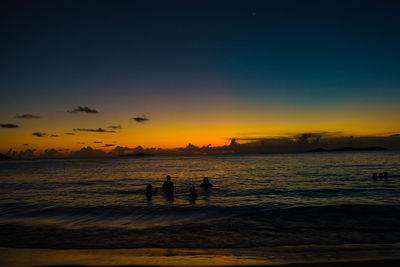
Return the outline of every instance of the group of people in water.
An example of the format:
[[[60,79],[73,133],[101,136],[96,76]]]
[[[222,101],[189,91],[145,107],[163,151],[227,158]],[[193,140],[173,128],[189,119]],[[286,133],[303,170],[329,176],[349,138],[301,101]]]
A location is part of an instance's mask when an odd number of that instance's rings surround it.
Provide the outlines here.
[[[175,188],[170,176],[171,175],[167,175],[166,177],[166,181],[162,184],[162,189],[170,200],[174,198],[174,190]],[[388,172],[384,171],[386,172],[380,173],[373,173],[372,180],[377,181],[379,176],[380,181],[381,180],[388,180]],[[207,189],[213,187],[208,178],[204,176],[203,181],[200,185],[200,187]],[[198,195],[196,192],[195,186],[191,186],[189,189],[189,195],[188,195],[191,200],[194,200]],[[147,198],[151,198],[154,193],[153,188],[151,184],[148,184],[146,188],[145,195],[146,193]]]
[[[379,179],[382,180],[388,180],[388,172],[384,171],[386,172],[380,173],[379,174]],[[372,177],[374,181],[377,181],[378,179],[378,175],[377,173],[373,173],[373,176]]]
[[[175,188],[170,176],[168,174],[166,177],[166,181],[162,184],[162,189],[165,193],[167,195],[168,199],[173,199],[174,197],[174,190]],[[200,187],[207,189],[213,187],[213,186],[209,181],[209,180],[206,176],[205,178],[204,176],[203,181],[200,185]],[[189,199],[194,200],[197,196],[196,190],[194,186],[189,187]],[[153,188],[151,184],[148,184],[146,188],[146,194],[147,198],[151,198],[154,193]]]

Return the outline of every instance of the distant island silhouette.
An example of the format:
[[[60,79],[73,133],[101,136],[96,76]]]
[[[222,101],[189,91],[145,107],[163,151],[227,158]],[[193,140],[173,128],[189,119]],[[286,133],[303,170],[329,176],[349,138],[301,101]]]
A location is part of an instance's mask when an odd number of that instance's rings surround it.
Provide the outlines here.
[[[11,160],[12,158],[8,156],[1,153],[0,154],[0,160]]]
[[[156,155],[145,153],[131,153],[127,154],[121,155],[121,157],[151,157]]]
[[[362,148],[350,147],[342,147],[344,148],[330,149],[318,148],[306,151],[307,152],[340,152],[357,151],[377,151],[388,150],[387,148],[381,147],[366,147]]]

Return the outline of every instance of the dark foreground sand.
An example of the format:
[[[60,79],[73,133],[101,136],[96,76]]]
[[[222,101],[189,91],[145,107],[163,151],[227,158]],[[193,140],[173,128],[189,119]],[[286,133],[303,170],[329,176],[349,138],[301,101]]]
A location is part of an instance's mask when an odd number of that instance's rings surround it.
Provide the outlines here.
[[[387,266],[392,267],[396,266],[396,267],[400,266],[400,259],[395,259],[391,260],[377,260],[363,261],[331,262],[302,263],[283,264],[275,265],[239,265],[244,267],[286,267],[314,267],[318,266],[329,267],[350,266],[354,266],[373,267],[378,266],[383,267]],[[150,265],[125,265],[121,266],[115,266],[118,267],[160,267],[162,266]],[[54,265],[54,267],[89,267],[86,265]],[[49,265],[47,266],[40,266],[43,267],[53,267],[53,265]],[[95,266],[98,267],[107,267],[105,266]],[[234,267],[232,266],[223,266],[226,267]],[[234,265],[237,267],[238,265]]]
[[[286,266],[350,266],[400,266],[400,243],[394,244],[365,244],[327,245],[323,246],[319,245],[271,247],[265,247],[246,249],[178,249],[153,248],[131,249],[48,249],[12,248],[0,247],[0,266],[89,266],[180,266],[207,266]]]

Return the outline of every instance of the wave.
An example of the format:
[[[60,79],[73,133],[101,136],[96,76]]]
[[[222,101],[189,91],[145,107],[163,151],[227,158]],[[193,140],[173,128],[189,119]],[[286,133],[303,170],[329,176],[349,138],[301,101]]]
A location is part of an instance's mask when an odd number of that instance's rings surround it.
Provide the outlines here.
[[[137,214],[146,215],[162,215],[166,214],[173,215],[182,215],[187,216],[191,214],[202,214],[206,213],[214,215],[221,214],[228,214],[230,216],[257,208],[252,206],[239,206],[235,207],[213,206],[192,206],[188,205],[184,206],[146,206],[124,205],[84,205],[80,206],[42,205],[23,202],[14,202],[0,205],[0,216],[4,217],[9,216],[23,216],[27,217],[32,216],[61,215],[72,215],[102,214],[106,215],[111,214],[115,216],[125,216]]]
[[[133,205],[82,205],[78,206],[46,205],[35,204],[27,202],[8,202],[0,205],[0,218],[21,216],[26,218],[37,216],[60,216],[95,215],[119,217],[138,215],[147,215],[158,216],[162,215],[181,216],[188,216],[198,214],[209,214],[209,218],[244,216],[251,218],[267,216],[279,216],[288,215],[290,216],[304,214],[311,215],[326,216],[323,214],[333,214],[350,216],[355,214],[359,217],[360,213],[373,216],[390,213],[394,217],[400,216],[400,206],[396,205],[367,205],[357,204],[335,205],[303,206],[298,206],[292,207],[281,205],[252,205],[230,206],[209,205],[205,206],[193,205],[137,206]],[[118,193],[125,193],[123,191]]]
[[[172,225],[156,226],[138,229],[126,227],[116,227],[112,225],[103,225],[75,228],[64,225],[30,225],[26,223],[0,223],[0,246],[17,247],[70,248],[148,248],[152,247],[169,248],[244,248],[281,245],[330,244],[369,243],[394,243],[400,241],[400,206],[356,205],[334,205],[332,206],[321,206],[299,207],[252,212],[243,212],[224,217],[215,217],[202,221],[179,222]],[[181,213],[188,212],[188,208],[181,208]],[[103,210],[102,206],[94,208]]]
[[[225,195],[231,197],[246,195],[293,195],[310,197],[314,197],[320,195],[324,196],[333,195],[342,195],[358,193],[381,192],[394,192],[399,190],[392,188],[331,188],[309,189],[277,189],[263,188],[265,189],[246,190],[246,192],[240,191],[233,192],[229,192]]]

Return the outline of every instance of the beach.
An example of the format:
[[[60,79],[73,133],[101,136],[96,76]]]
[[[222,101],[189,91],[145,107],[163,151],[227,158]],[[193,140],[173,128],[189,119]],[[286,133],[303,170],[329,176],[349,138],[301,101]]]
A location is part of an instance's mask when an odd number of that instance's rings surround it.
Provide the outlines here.
[[[221,267],[236,266],[400,266],[400,0],[341,0],[335,1],[299,0],[201,0],[2,0],[1,4],[0,35],[1,102],[0,109],[0,267],[99,266]]]
[[[376,247],[369,245],[360,246],[356,245],[349,245],[341,247],[330,246],[322,247],[313,246],[303,247],[290,247],[260,248],[256,250],[240,250],[218,249],[212,250],[190,249],[137,249],[131,250],[127,249],[105,250],[65,250],[43,249],[20,249],[0,248],[1,266],[121,266],[244,266],[359,266],[396,266],[400,263],[399,252],[400,244],[394,244],[380,247],[385,250],[385,255],[376,253]],[[307,258],[302,257],[300,253],[307,253]]]

